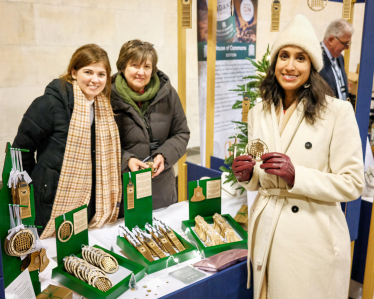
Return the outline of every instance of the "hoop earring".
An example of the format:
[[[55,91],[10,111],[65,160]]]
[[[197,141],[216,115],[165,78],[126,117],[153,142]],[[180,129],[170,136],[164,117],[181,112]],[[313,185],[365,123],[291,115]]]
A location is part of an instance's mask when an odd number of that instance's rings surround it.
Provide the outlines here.
[[[310,87],[310,84],[305,84],[302,86],[306,89]]]

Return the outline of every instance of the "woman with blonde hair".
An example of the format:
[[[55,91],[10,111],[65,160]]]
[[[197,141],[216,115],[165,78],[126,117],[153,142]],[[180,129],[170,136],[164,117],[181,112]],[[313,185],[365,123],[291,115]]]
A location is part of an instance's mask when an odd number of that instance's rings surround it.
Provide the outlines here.
[[[24,169],[28,172],[33,180],[36,218],[34,224],[43,226],[41,238],[46,238],[54,234],[54,219],[58,216],[86,204],[88,208],[89,227],[95,228],[116,220],[118,216],[122,192],[120,172],[120,166],[121,160],[119,135],[110,103],[110,80],[111,68],[106,51],[94,44],[88,44],[77,49],[71,59],[66,74],[60,78],[54,80],[46,87],[44,95],[34,100],[24,115],[13,143],[13,147],[27,149],[30,153],[24,153],[22,159]]]
[[[257,190],[258,194],[250,210],[248,234],[249,238],[249,258],[252,262],[254,285],[254,299],[264,298],[275,299],[347,299],[350,279],[350,239],[346,220],[341,208],[341,203],[358,199],[364,187],[364,173],[361,143],[358,127],[351,104],[332,97],[333,93],[318,72],[323,68],[322,51],[312,25],[303,15],[297,15],[277,38],[273,46],[270,59],[271,65],[260,87],[262,102],[250,110],[248,118],[248,141],[259,139],[267,145],[269,152],[262,155],[257,161],[250,155],[243,155],[234,160],[232,167],[236,177],[242,186],[251,191]]]

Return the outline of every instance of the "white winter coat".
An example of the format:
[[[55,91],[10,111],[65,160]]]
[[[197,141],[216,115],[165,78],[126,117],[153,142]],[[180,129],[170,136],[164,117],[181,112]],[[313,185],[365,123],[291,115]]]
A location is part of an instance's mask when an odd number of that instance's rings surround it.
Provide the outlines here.
[[[295,168],[295,183],[292,189],[284,180],[274,175],[267,174],[259,167],[262,162],[257,162],[252,178],[249,183],[241,183],[247,190],[259,192],[249,214],[249,256],[252,261],[254,281],[254,299],[259,299],[264,275],[267,271],[267,299],[347,299],[350,278],[350,240],[348,228],[340,203],[355,200],[360,196],[364,186],[364,173],[361,142],[358,128],[353,109],[350,103],[327,96],[327,107],[322,116],[312,125],[305,120],[303,111],[305,102],[301,101],[289,120],[281,136],[274,106],[264,109],[262,102],[250,110],[248,120],[248,139],[261,138],[269,148],[269,152],[279,152],[288,155]]]

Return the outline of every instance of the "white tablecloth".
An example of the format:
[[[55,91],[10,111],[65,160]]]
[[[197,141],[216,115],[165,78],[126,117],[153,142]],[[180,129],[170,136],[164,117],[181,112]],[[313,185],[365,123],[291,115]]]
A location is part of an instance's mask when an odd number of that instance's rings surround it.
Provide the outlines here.
[[[141,281],[137,282],[138,290],[134,291],[128,290],[118,298],[142,298],[146,299],[151,298],[158,298],[187,286],[167,274],[167,270],[163,270],[146,276]],[[188,202],[184,201],[172,205],[166,208],[153,211],[153,216],[163,221],[179,234],[183,237],[186,237],[181,228],[181,222],[188,219],[189,215],[188,206]],[[118,226],[123,225],[124,219],[119,219],[113,224],[107,225],[99,229],[89,230],[89,246],[97,245],[109,249],[113,246],[114,253],[122,255],[121,250],[116,244],[116,240],[118,233]],[[58,285],[58,283],[51,279],[52,269],[57,266],[56,259],[56,239],[53,237],[42,241],[42,245],[47,247],[47,255],[50,259],[50,263],[45,271],[40,273],[41,289],[44,290],[49,284]],[[234,217],[242,205],[247,203],[247,197],[245,192],[241,197],[235,198],[222,190],[222,214],[229,214]],[[170,267],[169,272],[177,269],[181,267],[195,263],[199,259],[193,259],[176,266]],[[75,293],[73,298],[80,298],[82,297]]]

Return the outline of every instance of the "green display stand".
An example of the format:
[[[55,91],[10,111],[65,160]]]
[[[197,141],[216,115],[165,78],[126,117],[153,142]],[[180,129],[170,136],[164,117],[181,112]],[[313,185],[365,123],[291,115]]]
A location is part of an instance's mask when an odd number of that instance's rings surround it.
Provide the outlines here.
[[[196,242],[199,250],[204,252],[205,258],[230,249],[248,249],[248,233],[229,215],[221,215],[227,220],[231,226],[243,240],[236,242],[207,247],[204,245],[195,233],[192,228],[195,227],[195,217],[199,215],[199,216],[203,217],[208,224],[214,224],[213,215],[216,213],[221,214],[221,197],[202,200],[204,201],[192,202],[191,199],[194,195],[194,190],[198,185],[198,181],[191,181],[188,186],[189,190],[189,220],[182,221],[182,230],[187,233],[188,238]],[[202,189],[204,196],[207,197],[207,182],[222,179],[219,177],[205,180],[200,180],[199,185]]]
[[[12,200],[11,189],[7,185],[12,167],[11,153],[10,155],[11,144],[7,142],[6,150],[6,154],[2,176],[3,185],[0,191],[0,211],[2,211],[0,225],[0,238],[3,244],[10,228],[9,204],[13,204]],[[21,273],[21,266],[22,262],[20,258],[7,255],[4,250],[4,246],[1,247],[4,277],[4,285],[6,289]],[[22,223],[25,225],[34,225],[35,218],[34,195],[33,187],[30,183],[30,193],[31,217],[22,219]],[[35,294],[38,295],[41,291],[41,287],[40,285],[38,271],[30,271],[30,276],[33,286]]]
[[[101,291],[98,289],[80,280],[74,276],[68,273],[64,268],[63,263],[60,263],[57,267],[53,269],[52,274],[52,278],[62,285],[87,298],[104,299],[111,299],[116,298],[122,294],[129,289],[129,283],[131,276],[130,274],[106,292]],[[133,272],[137,281],[138,281],[144,277],[145,270],[144,267],[123,257],[103,248],[99,246],[95,245],[94,247],[98,248],[110,254],[116,258],[119,265],[123,267],[128,269]],[[82,258],[81,253],[77,252],[75,255],[80,258]]]
[[[143,230],[144,230],[146,222],[152,225],[153,221],[152,212],[153,214],[152,203],[152,196],[145,197],[137,200],[137,186],[136,175],[140,173],[151,172],[150,168],[142,170],[123,174],[123,186],[124,208],[124,219],[126,227],[131,230],[136,226]],[[146,273],[152,273],[166,268],[166,264],[169,257],[167,257],[154,261],[150,262],[135,248],[123,237],[117,236],[117,244],[130,259],[142,265],[146,268]],[[186,250],[172,255],[181,262],[197,257],[196,256],[196,247],[189,243],[176,233],[174,232],[183,245],[185,246]],[[131,176],[131,180],[135,187],[134,208],[129,210],[127,207],[127,187]],[[176,264],[171,258],[168,263],[169,266]]]
[[[224,251],[232,249],[248,249],[248,233],[228,214],[226,214],[221,216],[226,219],[231,226],[236,232],[243,240],[236,242],[206,247],[196,235],[192,228],[195,226],[195,221],[194,219],[182,221],[182,229],[184,232],[188,231],[188,237],[193,239],[197,244],[199,250],[204,252],[205,257],[209,257]],[[208,217],[204,217],[204,220],[209,224],[213,224],[213,216]]]
[[[76,255],[78,253],[82,251],[82,245],[88,245],[89,238],[88,237],[88,231],[87,229],[77,234],[73,233],[71,237],[68,241],[64,242],[60,241],[56,235],[57,262],[59,264],[63,263],[63,258],[72,254]],[[73,214],[87,208],[87,205],[84,205],[65,214],[65,219],[72,222],[74,226]],[[57,235],[58,230],[60,226],[64,220],[64,215],[61,215],[55,218],[55,230]]]
[[[191,198],[192,198],[194,194],[194,190],[198,185],[198,181],[190,181],[188,185],[189,203],[189,219],[193,219],[199,215],[202,217],[212,216],[216,213],[221,214],[221,196],[216,198],[206,199],[202,201],[196,202],[191,202]],[[215,178],[204,180],[199,180],[199,186],[202,188],[205,198],[207,194],[207,190],[206,186],[207,182],[212,181],[219,180],[222,178],[218,177],[219,178]]]
[[[150,262],[135,248],[123,237],[117,236],[117,244],[124,252],[130,259],[141,265],[145,267],[145,270],[148,274],[165,269],[168,260],[170,256],[165,257],[155,261]],[[196,257],[196,247],[195,247],[184,239],[174,231],[176,236],[186,249],[173,255],[173,257],[178,259],[179,263],[192,259]],[[171,258],[168,263],[169,267],[177,264]]]
[[[146,223],[152,224],[152,212],[153,210],[152,195],[144,198],[137,199],[137,174],[145,173],[147,172],[151,173],[151,167],[146,169],[137,171],[123,174],[123,187],[124,209],[124,213],[125,225],[131,230],[137,225],[142,229],[144,229]],[[134,186],[134,209],[127,209],[127,188],[130,178],[131,174],[131,180]]]
[[[58,266],[52,270],[52,278],[59,282],[61,284],[79,294],[87,298],[111,299],[116,298],[123,293],[128,290],[128,286],[131,275],[129,275],[106,292],[100,291],[100,290],[77,278],[66,271],[63,262],[64,257],[72,255],[82,258],[81,251],[82,253],[82,245],[88,245],[89,240],[88,235],[88,229],[87,229],[75,235],[74,233],[68,241],[62,243],[56,236],[57,258]],[[144,267],[140,265],[114,253],[99,246],[95,245],[94,247],[98,248],[108,253],[116,258],[119,265],[132,271],[136,277],[137,281],[144,277],[145,270]],[[65,219],[72,222],[74,226],[73,214],[86,208],[88,206],[84,205],[65,214]],[[59,227],[64,220],[63,215],[55,218],[55,227],[57,232]]]

